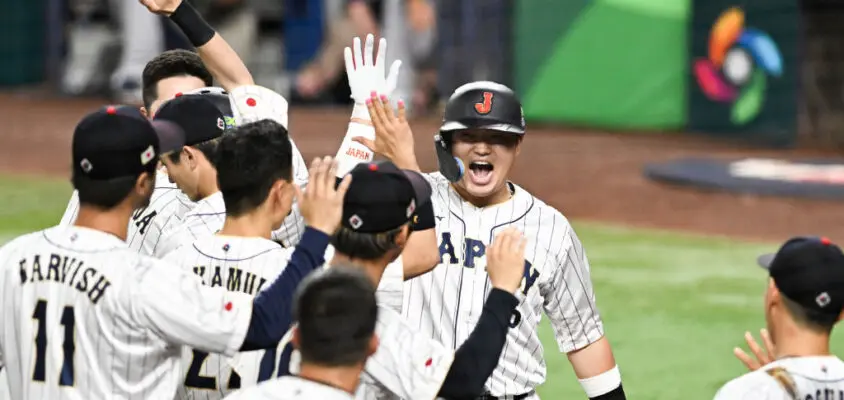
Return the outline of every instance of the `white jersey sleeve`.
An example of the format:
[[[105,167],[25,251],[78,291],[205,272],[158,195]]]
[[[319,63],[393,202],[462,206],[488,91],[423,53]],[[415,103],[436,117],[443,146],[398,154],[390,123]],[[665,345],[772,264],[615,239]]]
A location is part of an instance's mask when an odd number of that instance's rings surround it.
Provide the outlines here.
[[[251,319],[252,309],[252,297],[246,294],[227,291],[223,288],[214,288],[205,286],[199,277],[171,264],[148,258],[149,268],[140,270],[139,275],[135,277],[135,291],[132,295],[133,310],[139,322],[160,337],[171,343],[190,346],[204,351],[224,354],[228,356],[234,355],[242,345]]]
[[[365,376],[356,394],[356,399],[373,399],[379,397],[374,393],[383,393],[387,391],[403,399],[425,400],[436,398],[453,361],[454,353],[438,342],[410,327],[394,309],[379,305],[376,333],[379,339],[379,346],[375,354],[368,359],[364,371]]]
[[[74,190],[59,224],[61,226],[69,226],[74,223],[78,213],[79,207],[79,202],[78,191]]]
[[[573,228],[562,215],[558,213],[556,224],[565,228],[561,236],[560,251],[556,254],[558,267],[553,270],[552,275],[547,283],[539,285],[540,292],[544,300],[544,309],[552,325],[560,351],[567,353],[582,348],[604,336],[603,324],[596,305],[589,264],[583,247]]]
[[[217,192],[197,202],[195,207],[185,215],[180,225],[174,227],[168,231],[162,233],[161,238],[155,249],[154,256],[157,258],[162,258],[169,253],[183,245],[193,243],[196,239],[212,235],[222,229],[225,219],[226,214],[225,205],[221,192]]]

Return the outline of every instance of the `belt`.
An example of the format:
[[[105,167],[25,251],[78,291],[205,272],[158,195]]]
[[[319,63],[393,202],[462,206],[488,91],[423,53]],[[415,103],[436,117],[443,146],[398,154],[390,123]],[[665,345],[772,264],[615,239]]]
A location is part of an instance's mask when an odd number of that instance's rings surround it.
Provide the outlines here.
[[[531,391],[523,394],[515,395],[507,395],[498,397],[490,394],[484,394],[477,398],[477,400],[522,400],[527,398],[532,395],[535,391]]]

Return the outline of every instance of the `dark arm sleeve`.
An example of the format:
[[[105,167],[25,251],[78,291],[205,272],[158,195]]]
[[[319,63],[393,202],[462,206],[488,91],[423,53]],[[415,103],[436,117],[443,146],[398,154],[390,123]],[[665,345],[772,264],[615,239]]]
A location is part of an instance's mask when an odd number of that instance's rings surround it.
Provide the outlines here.
[[[505,342],[512,312],[518,304],[518,300],[512,293],[493,288],[486,301],[477,325],[464,343],[456,350],[454,359],[439,393],[441,397],[452,400],[461,399],[473,399],[483,394],[485,383],[497,365]]]
[[[293,323],[292,304],[295,289],[304,277],[324,263],[324,254],[329,242],[329,235],[307,226],[301,240],[297,245],[285,269],[267,289],[263,290],[254,299],[251,319],[241,351],[245,351],[275,347]]]

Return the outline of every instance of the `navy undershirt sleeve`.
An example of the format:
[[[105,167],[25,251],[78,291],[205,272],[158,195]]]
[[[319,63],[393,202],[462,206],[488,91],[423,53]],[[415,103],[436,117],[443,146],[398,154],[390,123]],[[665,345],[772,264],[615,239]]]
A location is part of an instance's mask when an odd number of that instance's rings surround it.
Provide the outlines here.
[[[329,236],[320,231],[307,227],[283,272],[264,290],[259,293],[253,301],[252,314],[244,342],[239,350],[246,351],[276,347],[293,322],[292,303],[296,288],[306,275],[325,264],[324,255],[329,242]]]

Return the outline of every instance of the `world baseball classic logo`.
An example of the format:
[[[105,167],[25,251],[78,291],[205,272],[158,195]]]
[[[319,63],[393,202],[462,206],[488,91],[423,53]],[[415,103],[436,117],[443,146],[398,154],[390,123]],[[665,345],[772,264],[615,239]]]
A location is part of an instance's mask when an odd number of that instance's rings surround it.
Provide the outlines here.
[[[731,121],[737,125],[743,125],[753,120],[760,112],[764,104],[768,76],[781,77],[783,70],[783,63],[781,54],[774,41],[764,31],[744,26],[745,15],[741,9],[734,7],[722,13],[712,26],[709,39],[708,58],[699,58],[694,61],[693,70],[698,85],[707,98],[713,101],[732,104]]]

